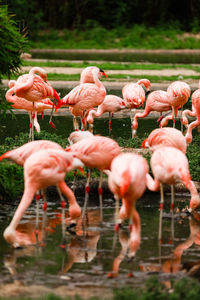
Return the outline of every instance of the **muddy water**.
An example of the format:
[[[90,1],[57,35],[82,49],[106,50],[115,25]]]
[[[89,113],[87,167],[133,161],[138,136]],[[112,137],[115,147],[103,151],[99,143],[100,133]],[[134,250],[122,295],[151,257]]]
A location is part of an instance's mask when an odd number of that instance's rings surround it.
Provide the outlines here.
[[[101,295],[101,288],[108,289],[124,285],[137,286],[143,284],[144,280],[153,274],[158,274],[164,280],[168,279],[170,274],[176,278],[186,275],[185,271],[190,271],[193,265],[198,264],[200,259],[200,223],[193,217],[181,212],[189,200],[188,195],[176,195],[175,213],[173,218],[169,210],[170,204],[170,196],[166,195],[166,202],[163,220],[163,231],[162,244],[158,241],[159,209],[159,193],[147,193],[137,201],[137,209],[141,218],[142,231],[140,247],[133,260],[129,259],[129,235],[128,222],[124,223],[118,233],[114,233],[114,201],[112,197],[104,196],[103,205],[103,224],[100,223],[100,215],[97,196],[92,195],[89,200],[88,213],[88,224],[83,227],[81,220],[78,220],[76,227],[68,231],[62,237],[61,218],[58,199],[50,194],[48,201],[47,219],[46,226],[42,228],[42,202],[40,206],[40,222],[38,240],[36,240],[35,225],[35,201],[32,204],[16,230],[24,234],[24,239],[29,240],[33,245],[16,249],[11,248],[3,238],[3,231],[9,223],[19,201],[15,203],[5,203],[0,206],[0,283],[0,290],[2,295],[11,295],[24,293],[28,295],[27,287],[43,287],[46,292],[55,292],[59,294],[63,286],[73,293],[80,293],[79,289],[90,291],[97,289],[96,293]],[[114,260],[119,262],[118,277],[108,280],[107,275],[112,271]],[[83,197],[77,197],[79,203],[83,205]],[[12,286],[12,294],[5,289]],[[65,239],[65,248],[60,246]],[[69,224],[66,218],[66,226]],[[90,296],[95,294],[88,292]]]

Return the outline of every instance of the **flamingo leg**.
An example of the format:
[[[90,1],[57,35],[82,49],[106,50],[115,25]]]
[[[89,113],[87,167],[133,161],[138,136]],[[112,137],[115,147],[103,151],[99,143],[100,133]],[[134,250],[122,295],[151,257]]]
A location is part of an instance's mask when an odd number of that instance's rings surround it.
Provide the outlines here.
[[[29,141],[31,141],[32,137],[32,114],[33,113],[29,112],[30,123],[29,124]]]
[[[73,126],[75,131],[78,131],[79,130],[79,126],[77,118],[74,116],[73,119]]]
[[[164,200],[164,195],[163,186],[161,182],[160,187],[160,193],[161,197],[160,202],[160,212],[159,225],[159,229],[158,238],[161,243],[162,241],[162,220],[163,216]]]
[[[174,206],[175,190],[174,185],[171,185],[171,204],[170,208],[172,220],[171,221],[171,241],[170,239],[169,243],[173,243],[174,239]]]
[[[66,202],[61,192],[59,187],[57,186],[56,186],[59,196],[61,200],[61,210],[62,226],[62,237],[63,241],[61,245],[62,248],[66,247],[65,246],[65,214]]]
[[[36,193],[35,199],[36,197],[36,231],[35,229],[36,235],[36,239],[38,240],[39,225],[39,208],[40,194],[38,190]]]
[[[86,212],[89,196],[89,192],[90,188],[89,186],[90,182],[90,178],[91,172],[88,168],[87,173],[87,181],[85,187],[85,197],[83,210],[82,215],[82,223],[84,220],[84,218],[86,214]]]
[[[102,187],[103,173],[104,172],[100,171],[100,177],[98,189],[99,198],[100,208],[100,221],[102,224],[103,220],[103,202],[102,191]]]
[[[46,231],[47,215],[47,202],[45,190],[43,190],[43,212],[42,227],[42,231],[41,246],[45,246],[45,242],[44,241],[46,240],[46,236],[47,230]]]
[[[34,141],[34,125],[35,111],[35,106],[33,101],[33,105],[32,118],[32,122],[31,131],[32,133],[31,140]]]
[[[53,102],[52,110],[51,111],[49,123],[52,128],[55,128],[55,125],[52,121],[53,114],[55,106],[55,102]]]
[[[108,125],[109,133],[109,137],[111,134],[111,126],[112,114],[113,113],[109,112],[109,120]]]

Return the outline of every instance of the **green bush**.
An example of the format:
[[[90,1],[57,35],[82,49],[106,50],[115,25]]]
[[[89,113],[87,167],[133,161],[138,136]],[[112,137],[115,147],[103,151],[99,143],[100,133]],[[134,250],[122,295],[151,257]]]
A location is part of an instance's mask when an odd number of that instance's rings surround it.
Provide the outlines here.
[[[12,18],[12,17],[8,15],[8,10],[6,5],[1,5],[0,8],[0,46],[1,44],[0,53],[0,81],[2,77],[2,75],[6,75],[9,77],[14,71],[14,73],[18,71],[18,69],[22,64],[22,62],[20,56],[21,53],[27,50],[27,39],[23,36],[20,33],[15,22]]]

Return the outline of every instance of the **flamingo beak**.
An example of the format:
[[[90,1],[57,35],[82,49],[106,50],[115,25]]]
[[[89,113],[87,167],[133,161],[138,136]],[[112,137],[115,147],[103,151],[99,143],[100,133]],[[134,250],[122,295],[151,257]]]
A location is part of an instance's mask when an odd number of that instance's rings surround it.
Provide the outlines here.
[[[108,78],[108,75],[104,72],[102,72],[102,76],[106,76],[104,77]]]

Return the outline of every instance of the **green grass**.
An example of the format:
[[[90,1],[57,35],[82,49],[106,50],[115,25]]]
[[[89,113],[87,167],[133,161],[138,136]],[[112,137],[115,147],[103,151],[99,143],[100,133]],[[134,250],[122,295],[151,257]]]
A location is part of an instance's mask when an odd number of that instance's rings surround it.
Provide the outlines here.
[[[180,75],[166,76],[146,75],[148,76],[143,75],[139,75],[121,74],[111,74],[113,75],[109,75],[109,79],[106,79],[102,78],[102,81],[105,82],[125,81],[128,81],[132,79],[141,79],[145,77],[147,78],[151,81],[155,83],[159,83],[165,81],[169,81],[169,82],[177,80],[183,80],[190,79],[199,80],[200,76],[196,75],[195,76],[185,75]],[[79,81],[80,79],[80,74],[62,74],[52,73],[48,73],[48,80],[51,81]],[[19,75],[13,75],[9,78],[15,80],[17,79]],[[3,79],[7,79],[6,75],[5,77],[4,75]]]
[[[200,67],[192,65],[184,64],[167,64],[153,63],[155,64],[149,63],[128,63],[108,62],[96,63],[95,61],[91,63],[86,61],[80,62],[74,62],[72,63],[67,61],[63,62],[55,61],[57,62],[51,61],[46,61],[40,62],[42,61],[34,61],[29,61],[23,60],[23,66],[30,66],[35,67],[33,66],[44,67],[53,67],[60,68],[58,67],[67,68],[84,68],[92,65],[95,66],[99,67],[99,64],[103,70],[153,70],[174,69],[179,69],[181,68],[189,70],[193,70],[199,72],[200,72]]]
[[[81,30],[70,30],[56,31],[54,30],[41,32],[31,43],[32,48],[71,49],[89,49],[93,48],[98,49],[131,48],[140,49],[196,49],[200,48],[200,40],[193,35],[185,36],[183,31],[177,29],[177,27],[162,28],[146,27],[143,25],[135,25],[130,28],[124,28],[123,26],[109,30],[98,26],[80,31]]]

